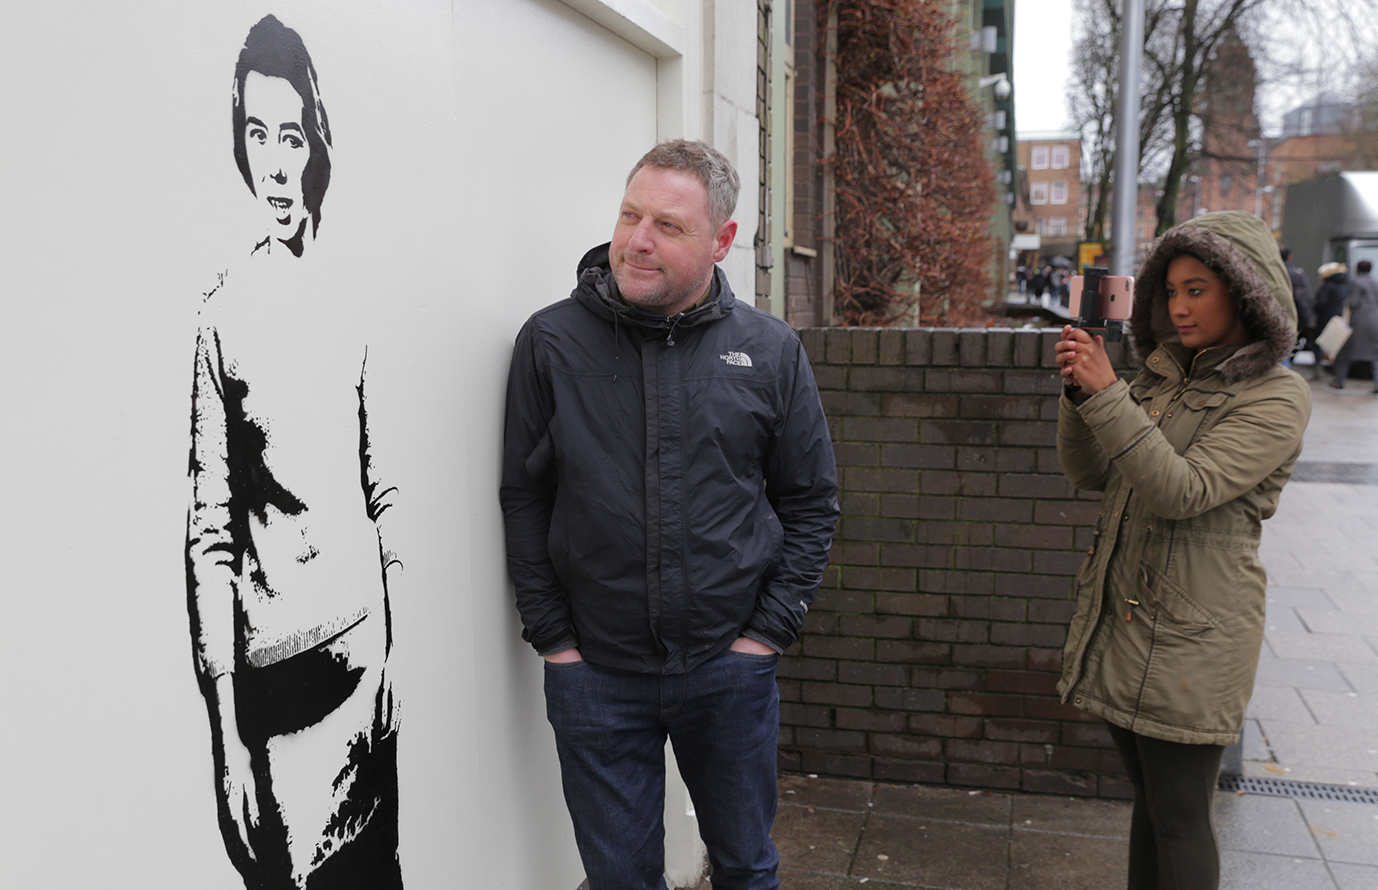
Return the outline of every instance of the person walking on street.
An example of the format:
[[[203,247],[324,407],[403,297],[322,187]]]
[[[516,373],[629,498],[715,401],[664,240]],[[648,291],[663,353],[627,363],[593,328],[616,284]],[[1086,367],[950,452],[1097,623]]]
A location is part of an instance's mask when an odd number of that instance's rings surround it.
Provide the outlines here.
[[[737,300],[717,263],[727,256],[738,227],[732,219],[740,180],[727,159],[704,143],[679,140],[656,146],[635,165],[628,179],[612,239],[584,255],[573,295],[532,315],[517,337],[509,378],[501,491],[509,566],[526,640],[544,659],[547,717],[553,726],[565,797],[590,890],[664,890],[665,743],[668,736],[696,812],[717,889],[778,889],[778,856],[769,836],[777,804],[778,656],[794,642],[821,581],[839,511],[833,449],[813,374],[799,338],[784,321]]]
[[[1283,244],[1280,248],[1280,254],[1288,273],[1291,284],[1294,304],[1298,319],[1298,326],[1301,334],[1310,343],[1318,331],[1315,327],[1315,314],[1308,281],[1304,272],[1290,262],[1291,248]]]
[[[1326,386],[1327,391],[1343,392],[1351,364],[1356,361],[1378,362],[1378,283],[1371,275],[1372,263],[1368,260],[1361,260],[1356,266],[1356,274],[1344,304],[1350,311],[1349,322],[1352,330],[1350,335],[1334,360],[1334,381]],[[1375,366],[1373,395],[1378,395],[1378,367]]]
[[[1341,314],[1350,289],[1350,283],[1347,273],[1347,268],[1344,263],[1330,262],[1321,266],[1317,271],[1322,283],[1315,296],[1314,306],[1316,315],[1315,322],[1315,333],[1318,337],[1331,318]],[[1320,379],[1322,365],[1331,363],[1333,356],[1323,355],[1319,346],[1313,343],[1312,351],[1315,359],[1313,379]]]
[[[1031,279],[1030,289],[1033,303],[1041,303],[1043,295],[1047,288],[1048,282],[1046,272],[1042,270],[1035,270]]]
[[[1266,576],[1258,555],[1261,522],[1272,515],[1299,454],[1311,407],[1310,387],[1281,363],[1296,346],[1296,321],[1290,281],[1267,225],[1249,213],[1231,211],[1203,214],[1170,230],[1155,244],[1140,272],[1131,325],[1134,351],[1143,367],[1128,384],[1117,376],[1100,338],[1068,326],[1055,348],[1065,387],[1060,400],[1057,447],[1062,470],[1077,488],[1105,493],[1090,549],[1077,580],[1077,604],[1064,649],[1059,695],[1105,720],[1134,788],[1128,871],[1128,890],[1215,890],[1219,882],[1219,849],[1210,818],[1223,749],[1238,740],[1253,685],[1264,632]]]

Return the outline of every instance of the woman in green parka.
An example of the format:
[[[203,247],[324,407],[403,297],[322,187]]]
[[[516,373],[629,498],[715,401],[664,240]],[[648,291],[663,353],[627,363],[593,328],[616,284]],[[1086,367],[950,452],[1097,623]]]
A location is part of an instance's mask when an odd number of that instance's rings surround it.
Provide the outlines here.
[[[1099,338],[1067,326],[1055,348],[1065,385],[1057,424],[1060,466],[1076,488],[1105,492],[1092,546],[1077,579],[1077,610],[1070,624],[1059,688],[1062,698],[1106,720],[1135,790],[1128,881],[1129,890],[1213,890],[1219,883],[1219,857],[1209,812],[1224,747],[1237,741],[1251,693],[1263,636],[1266,576],[1258,556],[1261,522],[1272,515],[1298,455],[1310,413],[1310,389],[1298,375],[1280,364],[1296,346],[1296,319],[1289,278],[1269,229],[1253,215],[1234,211],[1205,214],[1170,230],[1152,247],[1138,278],[1129,339],[1142,368],[1129,384],[1117,377]]]

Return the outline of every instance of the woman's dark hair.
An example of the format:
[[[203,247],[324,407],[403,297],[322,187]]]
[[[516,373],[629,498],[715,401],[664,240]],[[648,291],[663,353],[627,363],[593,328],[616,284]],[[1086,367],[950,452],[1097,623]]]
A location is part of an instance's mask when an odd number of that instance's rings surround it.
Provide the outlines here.
[[[311,216],[313,235],[319,226],[321,205],[330,180],[331,166],[330,158],[331,138],[327,116],[320,97],[316,73],[308,53],[299,35],[270,13],[251,28],[242,47],[235,70],[232,99],[232,119],[234,135],[234,157],[245,182],[253,193],[257,195],[245,148],[245,113],[243,101],[246,77],[250,71],[287,80],[302,99],[303,111],[302,124],[310,151],[302,176],[303,204]]]
[[[1356,272],[1359,274],[1366,274],[1371,272],[1373,265],[1370,260],[1364,259],[1366,260],[1360,260],[1356,266]]]

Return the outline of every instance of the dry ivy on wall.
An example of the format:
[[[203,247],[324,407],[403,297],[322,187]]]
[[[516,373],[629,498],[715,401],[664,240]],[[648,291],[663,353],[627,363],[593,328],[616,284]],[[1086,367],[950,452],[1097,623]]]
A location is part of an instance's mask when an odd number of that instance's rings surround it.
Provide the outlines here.
[[[955,24],[946,6],[931,0],[824,0],[818,11],[825,28],[831,12],[837,12],[835,156],[827,161],[833,168],[836,198],[836,267],[834,295],[837,318],[845,325],[872,326],[915,321],[922,325],[965,325],[979,320],[988,291],[991,244],[989,228],[995,194],[994,179],[986,151],[983,115],[969,95],[965,77],[951,69]]]

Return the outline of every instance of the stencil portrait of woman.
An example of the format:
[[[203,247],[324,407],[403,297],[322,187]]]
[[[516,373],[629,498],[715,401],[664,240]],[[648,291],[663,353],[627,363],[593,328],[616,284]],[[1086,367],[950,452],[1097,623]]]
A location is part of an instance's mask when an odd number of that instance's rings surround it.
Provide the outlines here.
[[[366,339],[326,286],[317,242],[331,170],[332,138],[314,67],[301,37],[269,14],[250,29],[237,61],[232,94],[233,156],[256,208],[256,229],[202,304],[195,353],[189,474],[192,492],[186,539],[187,594],[195,671],[209,716],[220,829],[229,857],[249,888],[402,887],[397,832],[396,706],[386,666],[393,643],[387,572],[399,563],[383,546],[383,519],[396,492],[380,479],[369,422],[370,370]]]

